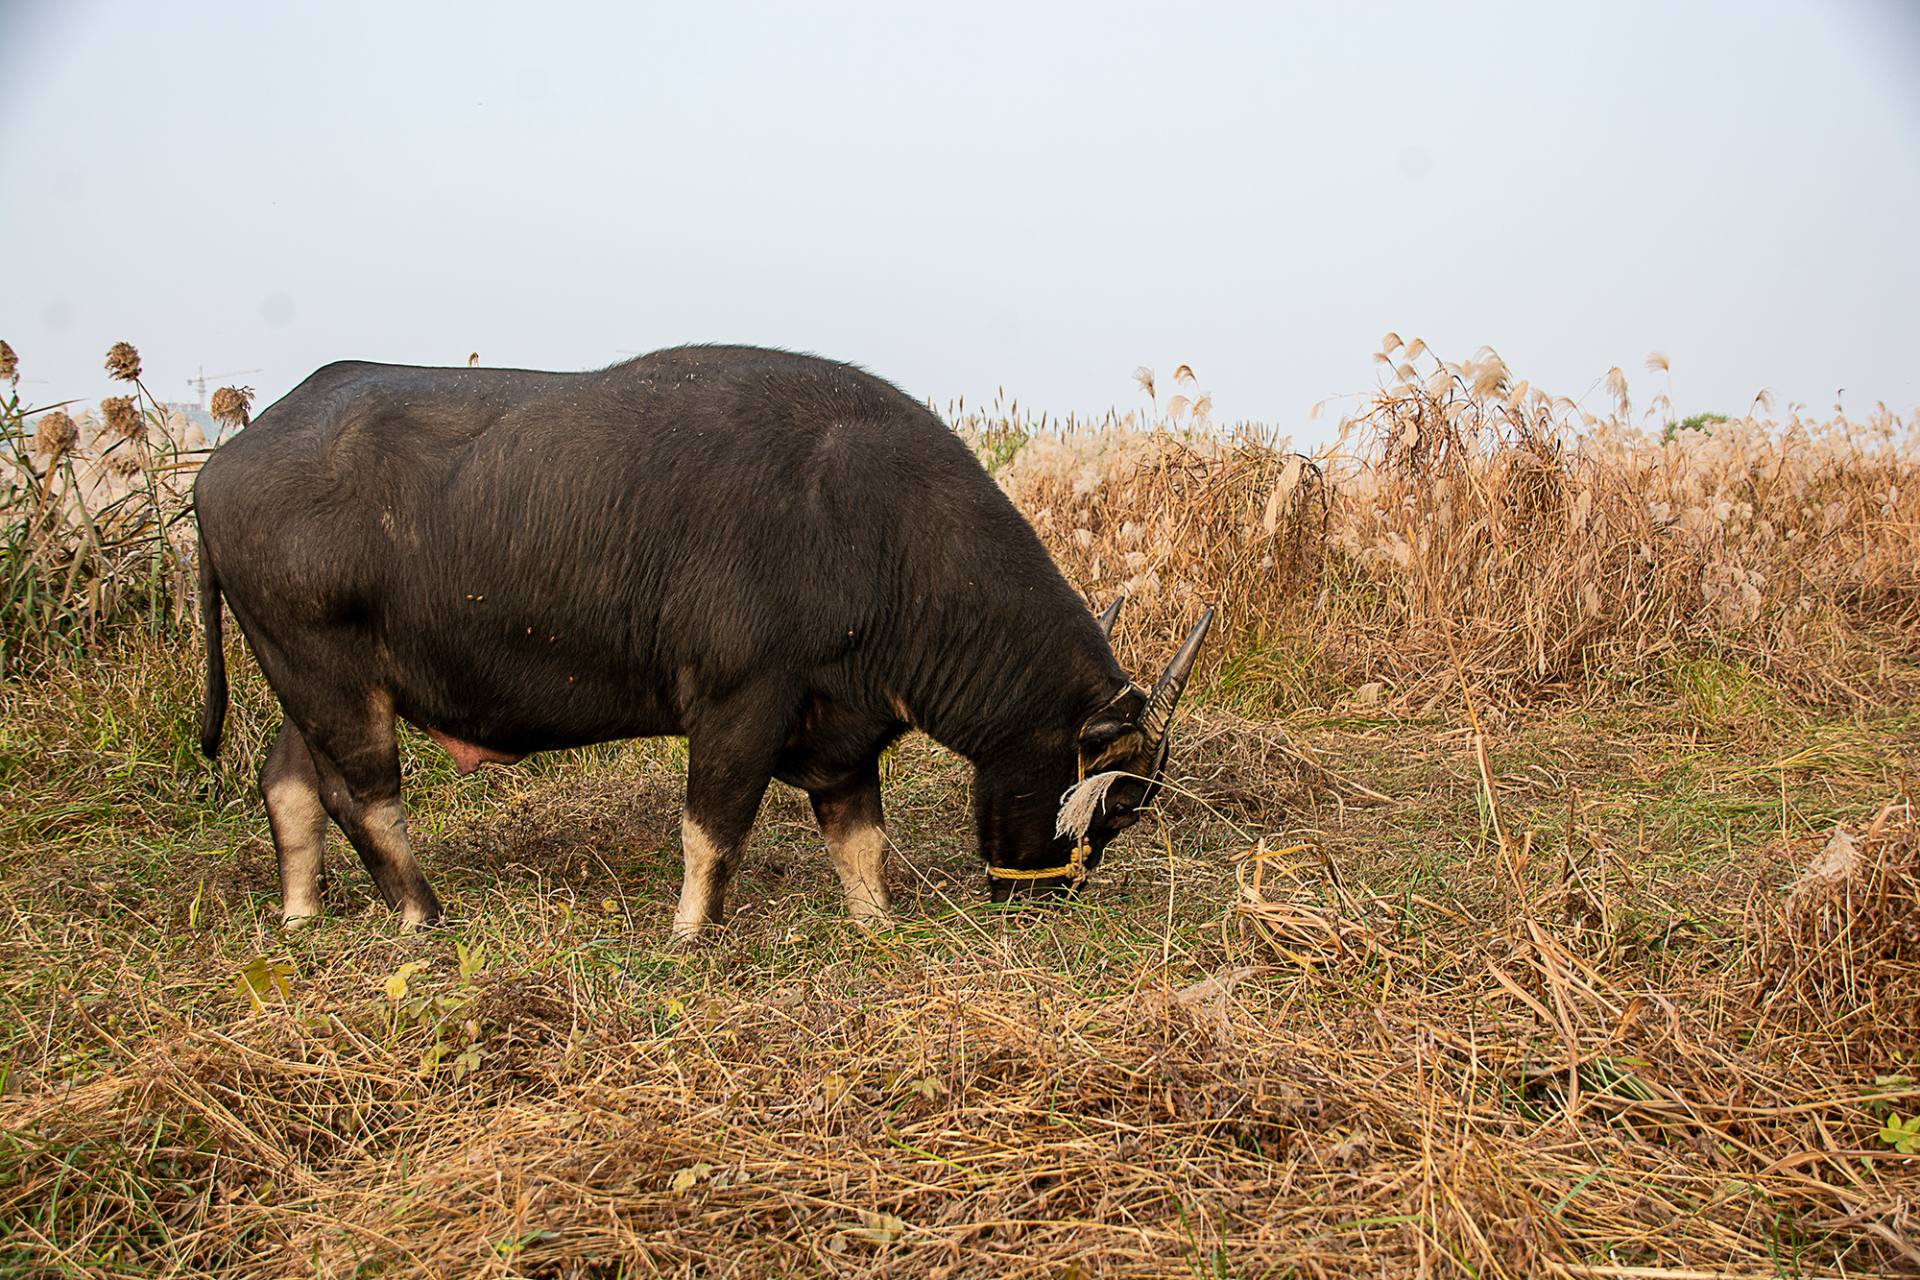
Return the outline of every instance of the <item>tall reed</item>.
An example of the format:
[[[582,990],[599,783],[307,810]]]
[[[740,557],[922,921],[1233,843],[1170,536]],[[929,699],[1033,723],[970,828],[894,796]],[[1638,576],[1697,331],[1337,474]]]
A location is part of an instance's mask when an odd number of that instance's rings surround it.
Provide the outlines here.
[[[1826,701],[1867,698],[1889,667],[1911,659],[1920,620],[1920,425],[1880,409],[1866,419],[1744,416],[1690,431],[1634,422],[1619,369],[1603,380],[1612,403],[1602,415],[1518,381],[1491,350],[1453,363],[1389,334],[1380,389],[1341,423],[1334,445],[1297,453],[1252,427],[1224,433],[1135,416],[1043,427],[974,412],[956,422],[963,434],[992,443],[999,477],[1092,603],[1128,595],[1123,645],[1144,663],[1208,603],[1221,608],[1210,670],[1231,680],[1264,653],[1291,671],[1296,695],[1380,683],[1407,696],[1428,697],[1450,681],[1455,649],[1474,685],[1506,700],[1572,694],[1707,650],[1756,667],[1800,696]]]
[[[0,406],[0,671],[10,675],[57,650],[85,648],[107,628],[135,623],[155,635],[184,624],[191,601],[192,535],[188,512],[191,475],[207,452],[190,423],[165,408],[142,381],[139,353],[128,343],[118,343],[108,354],[107,369],[133,393],[103,400],[99,414],[70,415],[71,402],[32,407],[18,395],[18,361],[9,346],[0,362],[8,390]]]

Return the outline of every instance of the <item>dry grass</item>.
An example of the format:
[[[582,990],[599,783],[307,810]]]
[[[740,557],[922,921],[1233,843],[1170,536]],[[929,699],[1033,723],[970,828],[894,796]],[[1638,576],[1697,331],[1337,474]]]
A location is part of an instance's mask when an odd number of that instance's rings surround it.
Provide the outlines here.
[[[1759,905],[1754,932],[1763,944],[1756,959],[1756,986],[1769,1019],[1806,1038],[1806,1052],[1813,1057],[1829,1047],[1841,1056],[1877,1048],[1892,1061],[1911,1053],[1916,1026],[1920,1028],[1920,838],[1910,809],[1890,804],[1860,834],[1839,826],[1782,901]]]
[[[1877,1275],[1911,1270],[1916,1161],[1883,1134],[1920,1108],[1908,935],[1899,932],[1920,829],[1908,804],[1882,805],[1920,772],[1912,719],[1741,721],[1709,748],[1649,707],[1615,723],[1546,717],[1480,746],[1468,719],[1261,722],[1202,708],[1188,722],[1164,826],[1131,838],[1086,901],[1055,912],[1010,914],[979,904],[962,765],[917,739],[887,766],[901,920],[871,937],[850,926],[799,797],[772,800],[737,886],[736,921],[717,945],[688,953],[666,946],[681,762],[671,743],[601,750],[463,781],[410,738],[409,791],[422,853],[455,912],[448,930],[401,936],[337,844],[333,920],[291,935],[272,924],[272,859],[239,761],[212,775],[159,765],[192,744],[193,655],[130,642],[89,673],[10,694],[5,779],[22,802],[0,869],[0,997],[14,1026],[0,1111],[0,1265],[86,1275],[484,1274],[1205,1275]],[[1816,906],[1791,886],[1827,845],[1837,815],[1860,852]],[[272,713],[255,681],[237,691],[236,741],[258,747]]]
[[[1266,444],[1251,430],[1232,436],[1174,431],[1131,418],[1045,431],[979,411],[961,420],[1076,582],[1095,600],[1126,592],[1141,663],[1182,632],[1204,601],[1220,607],[1220,642],[1209,646],[1210,670],[1231,680],[1278,683],[1288,705],[1378,680],[1395,699],[1424,706],[1453,685],[1455,650],[1475,690],[1506,705],[1609,691],[1610,682],[1703,651],[1754,665],[1796,696],[1828,704],[1910,697],[1912,686],[1887,682],[1888,667],[1911,658],[1920,617],[1920,432],[1882,410],[1867,420],[1746,419],[1661,436],[1636,430],[1624,401],[1602,419],[1514,379],[1493,352],[1452,364],[1389,336],[1384,387],[1341,427],[1339,442],[1309,457]]]

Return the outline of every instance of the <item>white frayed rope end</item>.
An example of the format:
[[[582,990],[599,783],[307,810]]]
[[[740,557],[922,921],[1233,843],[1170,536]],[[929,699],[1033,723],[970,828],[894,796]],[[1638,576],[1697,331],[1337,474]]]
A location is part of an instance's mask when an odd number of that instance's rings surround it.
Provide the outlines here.
[[[1113,785],[1128,775],[1123,771],[1114,770],[1096,774],[1081,781],[1064,793],[1056,823],[1056,836],[1078,839],[1085,837],[1096,813],[1103,808],[1106,795]]]

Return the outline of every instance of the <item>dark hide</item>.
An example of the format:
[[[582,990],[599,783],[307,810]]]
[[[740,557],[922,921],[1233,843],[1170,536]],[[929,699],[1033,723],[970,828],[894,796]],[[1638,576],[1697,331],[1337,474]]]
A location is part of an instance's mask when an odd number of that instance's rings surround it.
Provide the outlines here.
[[[878,828],[877,754],[911,725],[974,762],[980,842],[993,866],[1048,867],[1066,859],[1052,828],[1061,793],[1075,782],[1089,731],[1117,742],[1140,715],[1099,624],[1061,576],[1031,529],[954,433],[897,388],[849,365],[767,349],[689,346],[582,374],[339,363],[319,370],[208,460],[195,486],[211,666],[202,744],[216,750],[226,693],[218,646],[221,593],[285,710],[287,724],[262,773],[289,905],[317,901],[314,829],[321,808],[344,828],[386,899],[411,920],[433,920],[440,909],[406,846],[393,722],[401,716],[433,735],[466,768],[546,750],[653,734],[688,737],[689,876],[709,882],[682,933],[718,918],[720,888],[771,777],[811,792],[828,833],[857,843],[856,819]],[[1122,762],[1152,768],[1151,744],[1134,743]],[[695,843],[714,855],[696,868]]]

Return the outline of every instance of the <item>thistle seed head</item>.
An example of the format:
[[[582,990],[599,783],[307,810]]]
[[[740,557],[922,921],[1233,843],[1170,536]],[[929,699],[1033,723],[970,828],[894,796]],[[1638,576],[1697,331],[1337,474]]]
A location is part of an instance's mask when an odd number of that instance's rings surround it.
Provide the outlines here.
[[[145,436],[145,421],[130,397],[110,397],[101,401],[100,408],[106,431],[114,436],[131,441],[143,440]]]
[[[65,411],[55,410],[40,416],[36,424],[34,439],[34,452],[43,458],[51,465],[71,451],[77,441],[79,431],[72,418]]]
[[[130,381],[138,379],[142,371],[141,358],[136,348],[128,342],[122,341],[114,344],[108,351],[104,366],[111,376],[117,380]]]
[[[210,414],[216,422],[239,429],[245,428],[250,423],[250,407],[254,394],[253,388],[227,386],[218,389],[211,398],[209,406]]]

